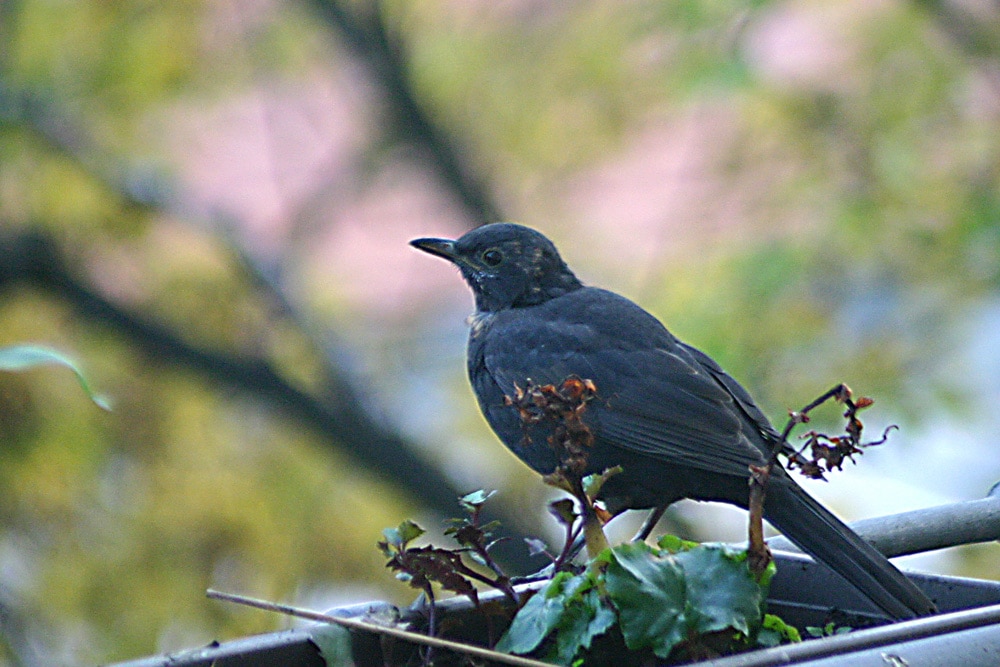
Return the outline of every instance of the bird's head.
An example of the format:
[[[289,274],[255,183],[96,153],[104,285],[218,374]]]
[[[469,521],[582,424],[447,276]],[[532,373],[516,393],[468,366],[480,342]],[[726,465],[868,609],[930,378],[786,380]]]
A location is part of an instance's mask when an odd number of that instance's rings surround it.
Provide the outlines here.
[[[410,242],[416,248],[447,259],[457,266],[474,293],[478,310],[489,312],[538,304],[583,286],[561,259],[553,243],[540,233],[524,226],[507,223],[495,223],[476,228],[456,240],[429,238],[416,239]]]

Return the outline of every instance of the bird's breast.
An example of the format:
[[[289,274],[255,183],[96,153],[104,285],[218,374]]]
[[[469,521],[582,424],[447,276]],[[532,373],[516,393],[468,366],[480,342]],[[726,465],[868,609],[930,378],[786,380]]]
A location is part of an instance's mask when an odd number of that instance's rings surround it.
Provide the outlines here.
[[[478,339],[488,328],[495,317],[495,313],[487,311],[476,311],[467,317],[466,322],[470,328],[470,339]]]

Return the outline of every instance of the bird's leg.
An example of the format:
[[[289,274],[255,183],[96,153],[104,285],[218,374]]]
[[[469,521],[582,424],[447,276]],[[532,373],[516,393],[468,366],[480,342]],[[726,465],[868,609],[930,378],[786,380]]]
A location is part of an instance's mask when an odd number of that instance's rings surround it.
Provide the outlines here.
[[[669,506],[665,504],[657,507],[650,511],[636,535],[632,538],[632,542],[642,542],[647,539]]]

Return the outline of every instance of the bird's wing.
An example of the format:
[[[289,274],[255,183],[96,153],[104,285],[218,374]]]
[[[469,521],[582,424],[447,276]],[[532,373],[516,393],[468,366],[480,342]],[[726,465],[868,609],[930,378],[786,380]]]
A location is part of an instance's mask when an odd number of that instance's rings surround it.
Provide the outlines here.
[[[781,438],[781,434],[777,431],[757,405],[746,389],[727,373],[710,357],[699,350],[684,343],[679,343],[694,359],[705,370],[731,395],[737,406],[762,435],[765,443],[769,446]]]
[[[594,298],[581,301],[580,308],[553,308],[526,316],[516,313],[496,319],[484,347],[485,367],[505,394],[511,395],[529,379],[538,384],[558,384],[573,374],[595,382],[598,397],[590,403],[584,418],[598,438],[613,445],[667,463],[745,477],[748,465],[762,463],[762,452],[751,444],[746,431],[754,427],[731,393],[688,347],[682,345],[654,319],[631,302],[595,289],[600,308],[593,307]]]

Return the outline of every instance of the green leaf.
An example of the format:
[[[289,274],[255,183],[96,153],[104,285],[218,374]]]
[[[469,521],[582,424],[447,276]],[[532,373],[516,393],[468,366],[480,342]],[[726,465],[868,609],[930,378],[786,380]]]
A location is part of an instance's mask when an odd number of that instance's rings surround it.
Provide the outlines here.
[[[574,502],[567,498],[551,502],[548,507],[550,514],[556,518],[560,523],[566,526],[571,526],[576,520],[578,515],[576,511]]]
[[[761,588],[766,599],[769,589],[770,583],[777,572],[777,566],[774,560],[771,560],[763,572],[757,575],[757,583]]]
[[[784,643],[797,643],[802,641],[801,636],[797,628],[786,623],[778,616],[771,614],[765,614],[760,632],[758,634],[756,640],[757,645],[764,647],[772,647]]]
[[[657,544],[660,548],[671,553],[679,553],[684,551],[688,551],[699,546],[700,543],[692,541],[684,540],[674,535],[668,534],[664,534],[658,539]]]
[[[106,397],[93,392],[83,373],[74,360],[56,350],[42,346],[30,345],[21,345],[0,348],[0,371],[21,371],[44,365],[60,365],[69,369],[73,372],[84,391],[97,406],[107,411],[112,409],[110,400]]]
[[[571,664],[581,651],[589,649],[594,638],[603,634],[615,624],[617,616],[611,607],[603,603],[598,588],[591,587],[577,600],[568,600],[566,611],[556,629],[556,662],[566,665]]]
[[[496,494],[495,490],[488,492],[484,490],[478,490],[467,494],[459,498],[459,502],[461,506],[470,512],[474,511],[491,497]]]
[[[584,490],[588,497],[593,498],[598,496],[603,486],[610,478],[623,472],[623,468],[621,465],[606,469],[599,474],[593,474],[585,476],[582,481]]]
[[[534,651],[558,625],[564,622],[564,618],[569,610],[573,609],[583,591],[594,586],[594,578],[589,572],[579,575],[573,575],[567,572],[561,572],[556,575],[545,589],[538,592],[518,611],[507,631],[497,644],[495,650],[508,653],[525,654]]]
[[[621,629],[627,646],[633,650],[649,648],[659,657],[667,658],[675,646],[695,633],[704,634],[733,629],[748,635],[759,626],[766,589],[756,582],[747,565],[745,553],[719,545],[699,545],[691,549],[685,544],[668,540],[667,546],[684,547],[678,554],[657,551],[645,544],[627,544],[612,549],[606,572],[606,589],[619,614]]]
[[[687,628],[684,614],[686,603],[684,572],[673,555],[660,556],[644,543],[620,545],[611,551],[611,558],[606,570],[606,588],[611,601],[618,610],[621,628],[627,646],[631,649],[651,648],[658,657],[666,658],[674,647],[686,638]]]
[[[555,627],[564,613],[564,597],[560,595],[548,596],[545,591],[540,591],[530,598],[524,606],[520,609],[506,632],[495,646],[496,651],[517,654],[526,654],[535,650]]]
[[[568,584],[573,583],[577,576],[567,571],[563,571],[555,574],[548,585],[542,593],[548,597],[566,596],[566,592],[565,588]],[[576,592],[576,586],[574,585],[571,594]]]
[[[831,636],[848,633],[854,629],[849,626],[845,626],[837,627],[834,622],[828,622],[824,627],[808,626],[805,629],[808,635],[819,638],[820,637]]]
[[[703,545],[698,548],[676,554],[675,559],[684,570],[690,628],[701,634],[732,628],[749,636],[752,627],[759,624],[766,592],[755,580],[748,567],[745,554],[720,545]]]
[[[397,529],[399,535],[404,545],[424,534],[426,531],[413,521],[409,520],[403,520]]]
[[[479,529],[483,534],[488,534],[497,529],[503,524],[498,520],[494,520],[480,526]]]
[[[379,546],[386,555],[390,554],[389,546],[394,547],[398,550],[402,550],[403,543],[402,538],[398,530],[394,528],[385,528],[382,532],[384,538],[385,538],[384,542],[380,542]]]
[[[329,624],[331,625],[321,625],[308,629],[310,639],[317,647],[327,667],[354,667],[351,635],[348,629],[341,626]]]
[[[385,555],[390,556],[393,549],[398,552],[404,551],[408,543],[426,533],[419,525],[410,520],[405,520],[396,528],[387,528],[383,529],[382,533],[385,540],[378,545]]]

